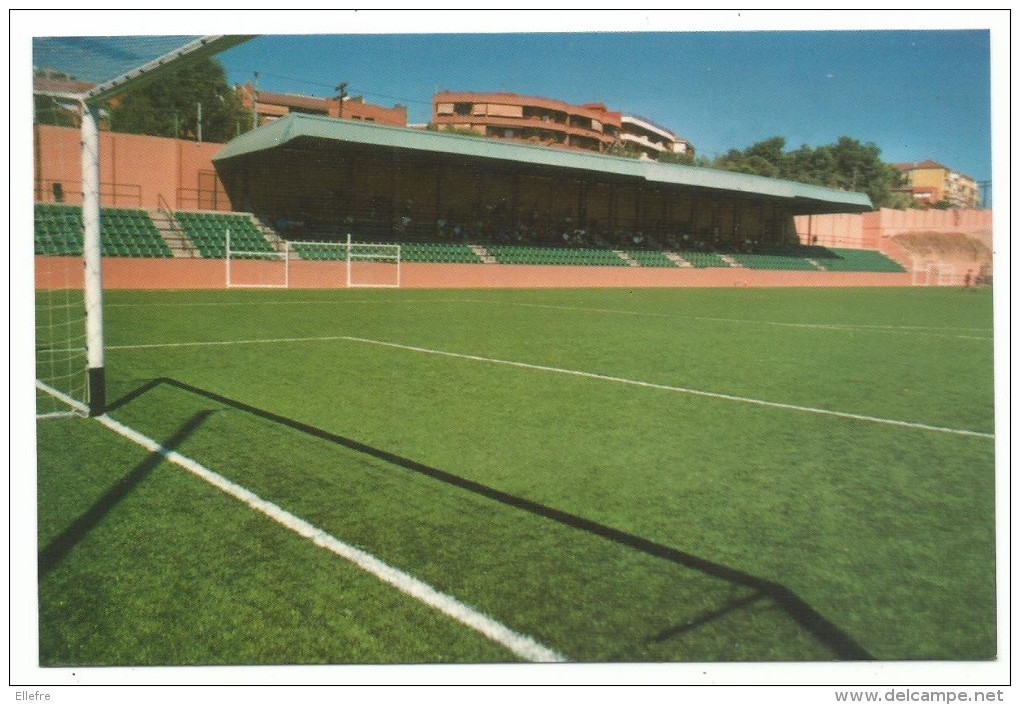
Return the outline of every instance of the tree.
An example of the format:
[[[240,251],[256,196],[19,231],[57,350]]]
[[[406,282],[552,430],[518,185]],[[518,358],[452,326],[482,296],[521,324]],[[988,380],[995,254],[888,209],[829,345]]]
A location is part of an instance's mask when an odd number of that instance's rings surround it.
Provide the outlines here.
[[[666,151],[659,154],[655,160],[661,163],[688,165],[696,165],[696,159],[693,152],[679,153],[671,152]]]
[[[143,86],[112,100],[109,107],[111,129],[118,132],[190,139],[198,139],[198,111],[201,104],[202,128],[202,140],[217,142],[227,142],[252,124],[251,112],[242,106],[240,98],[228,84],[223,66],[215,59],[207,58],[171,71]]]
[[[889,206],[900,203],[893,189],[901,185],[903,180],[901,172],[895,167],[881,161],[879,148],[874,143],[866,143],[844,136],[835,143],[814,148],[804,144],[797,150],[783,152],[786,138],[775,136],[754,144],[744,150],[732,149],[715,159],[710,166],[714,168],[784,179],[848,191],[866,192],[875,207]]]
[[[60,102],[57,98],[45,95],[34,95],[34,122],[43,125],[51,125],[63,127],[75,127],[77,123],[77,114]]]

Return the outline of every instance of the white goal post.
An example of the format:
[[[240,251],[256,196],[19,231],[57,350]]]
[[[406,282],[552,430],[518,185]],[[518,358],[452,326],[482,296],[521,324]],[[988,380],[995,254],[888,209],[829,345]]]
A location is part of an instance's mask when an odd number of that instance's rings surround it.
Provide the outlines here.
[[[337,284],[351,288],[399,288],[401,284],[401,245],[386,243],[356,243],[349,234],[346,241],[319,242],[283,241],[283,250],[236,250],[227,228],[225,242],[225,271],[227,288],[289,288],[292,282],[291,269],[294,261],[332,263],[341,267],[334,278]]]
[[[230,228],[226,228],[225,237],[225,250],[226,284],[227,288],[289,288],[290,280],[290,243],[284,241],[283,251],[271,250],[237,250],[232,247]]]
[[[920,260],[916,258],[912,260],[911,281],[912,286],[954,286],[962,283],[958,275],[955,267],[951,264],[937,260]]]
[[[353,288],[399,288],[401,284],[401,248],[400,244],[380,243],[356,243],[349,234],[346,241],[292,241],[288,243],[288,252],[293,261],[333,264],[332,280],[338,285]]]
[[[347,255],[347,287],[400,288],[401,245],[397,244],[385,244],[353,243],[349,233],[346,241]]]

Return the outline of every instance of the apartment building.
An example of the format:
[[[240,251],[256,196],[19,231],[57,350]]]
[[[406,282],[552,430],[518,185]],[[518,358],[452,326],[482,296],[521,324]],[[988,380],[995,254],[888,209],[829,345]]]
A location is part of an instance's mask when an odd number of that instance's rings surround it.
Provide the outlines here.
[[[443,92],[433,95],[432,124],[439,130],[464,130],[486,137],[603,153],[608,150],[618,139],[621,129],[621,113],[607,110],[605,105],[596,103],[576,105],[557,100],[539,97],[522,96],[512,93]]]
[[[666,153],[694,156],[694,150],[689,141],[676,135],[676,134],[647,118],[631,114],[622,114],[621,119],[621,126],[620,139],[623,144],[642,153],[646,157],[650,159],[657,159],[661,154]]]
[[[397,126],[407,126],[407,107],[397,104],[390,108],[367,103],[362,96],[345,96],[342,100],[338,97],[326,98],[273,92],[260,90],[256,92],[250,82],[236,87],[244,106],[250,110],[255,109],[258,114],[258,124],[263,125],[291,113],[296,113],[325,116],[365,121]]]
[[[915,201],[929,205],[945,201],[954,207],[965,208],[975,208],[979,206],[980,196],[977,182],[972,178],[929,159],[921,162],[897,163],[893,164],[904,173],[906,182],[905,186],[895,190],[911,194]]]

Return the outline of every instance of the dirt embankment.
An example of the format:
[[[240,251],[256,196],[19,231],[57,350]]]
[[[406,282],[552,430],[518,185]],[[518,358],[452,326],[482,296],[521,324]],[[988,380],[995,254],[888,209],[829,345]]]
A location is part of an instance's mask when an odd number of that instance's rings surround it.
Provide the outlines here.
[[[929,260],[971,266],[979,269],[986,265],[990,266],[992,259],[992,233],[988,230],[975,233],[921,232],[899,234],[890,238],[893,242],[910,255],[920,260]]]

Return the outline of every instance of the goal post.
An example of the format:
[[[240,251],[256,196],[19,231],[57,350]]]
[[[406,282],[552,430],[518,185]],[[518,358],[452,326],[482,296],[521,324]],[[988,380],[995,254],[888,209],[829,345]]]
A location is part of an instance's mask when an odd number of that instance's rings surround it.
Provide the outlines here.
[[[284,241],[282,251],[275,250],[256,250],[234,249],[229,228],[225,231],[225,268],[227,288],[290,288],[290,243]]]
[[[354,243],[349,233],[346,242],[347,258],[347,288],[400,288],[401,246],[397,244]]]
[[[956,268],[952,264],[938,260],[920,260],[916,258],[912,259],[911,277],[911,285],[916,286],[953,286],[962,283]]]
[[[99,133],[95,107],[83,100],[79,102],[81,114],[80,141],[81,146],[82,200],[80,211],[71,206],[58,206],[68,211],[58,216],[64,230],[64,239],[58,252],[37,257],[35,272],[35,360],[36,419],[70,416],[98,416],[105,412],[105,359],[103,337],[103,301],[102,256],[99,193]]]
[[[401,245],[389,243],[357,243],[348,235],[346,241],[292,241],[288,243],[291,259],[295,261],[308,262],[310,266],[323,271],[315,279],[326,286],[345,286],[349,288],[399,288],[401,284]]]

